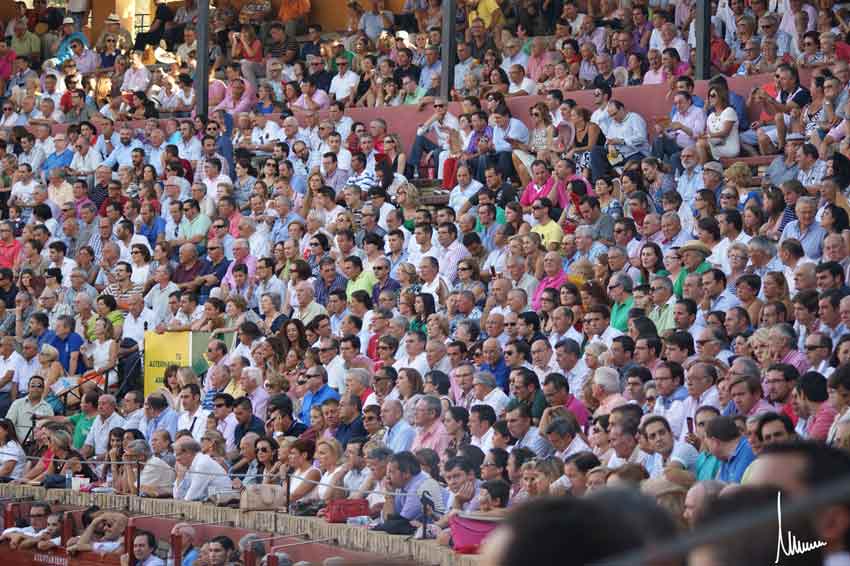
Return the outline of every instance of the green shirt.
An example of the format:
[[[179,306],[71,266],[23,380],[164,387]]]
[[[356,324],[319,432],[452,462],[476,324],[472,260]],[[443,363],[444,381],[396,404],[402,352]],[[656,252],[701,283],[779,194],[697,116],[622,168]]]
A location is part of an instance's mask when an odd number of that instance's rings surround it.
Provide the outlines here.
[[[714,456],[706,452],[700,452],[696,461],[695,467],[696,471],[696,477],[697,481],[716,479],[718,473],[722,463]]]
[[[405,92],[402,100],[402,104],[415,104],[419,102],[427,93],[426,89],[417,86],[415,93],[412,94]]]
[[[13,35],[9,46],[20,56],[28,57],[32,55],[39,55],[41,52],[41,40],[39,36],[29,31],[25,31],[22,37],[18,38],[17,36]]]
[[[208,233],[211,223],[210,219],[206,215],[199,213],[193,220],[189,220],[185,223],[181,224],[179,231],[179,237],[185,239],[191,239],[194,237],[199,235],[204,236]],[[200,244],[203,246],[204,240],[201,240]]]
[[[634,304],[634,299],[631,295],[623,302],[614,304],[611,309],[611,314],[610,325],[618,330],[622,332],[626,332],[628,328],[627,324],[628,320],[628,313]]]
[[[674,288],[674,292],[678,299],[681,299],[683,295],[683,286],[685,278],[692,273],[702,274],[711,269],[711,264],[704,260],[693,272],[691,272],[684,268],[680,272],[673,286]]]
[[[656,329],[659,334],[674,328],[675,324],[674,323],[673,314],[675,302],[669,301],[660,307],[654,307],[647,317],[656,325]]]
[[[547,406],[547,403],[544,395],[541,389],[537,389],[532,401],[531,410],[532,418],[539,420]],[[516,398],[511,398],[505,410],[507,412],[511,411],[518,407],[521,403],[527,405],[527,401],[522,401]]]
[[[375,275],[370,271],[363,270],[355,279],[349,280],[346,287],[346,293],[348,300],[351,300],[352,295],[355,291],[362,290],[366,291],[371,298],[373,288],[377,281]]]
[[[83,412],[81,412],[69,417],[69,421],[74,424],[74,430],[72,440],[72,445],[76,450],[80,450],[83,446],[86,438],[97,415],[95,414],[88,418]]]

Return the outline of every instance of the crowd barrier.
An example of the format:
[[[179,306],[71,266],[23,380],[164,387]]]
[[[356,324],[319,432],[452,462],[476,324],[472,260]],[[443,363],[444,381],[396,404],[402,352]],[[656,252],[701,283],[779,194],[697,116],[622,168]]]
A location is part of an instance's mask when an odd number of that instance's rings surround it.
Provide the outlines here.
[[[170,517],[196,523],[230,524],[234,527],[285,536],[301,535],[313,541],[332,540],[342,551],[337,554],[344,556],[344,549],[380,555],[384,558],[410,559],[422,564],[446,566],[473,566],[478,562],[475,556],[459,555],[447,548],[438,546],[434,541],[418,541],[406,536],[390,535],[344,524],[331,524],[321,519],[310,517],[297,517],[278,512],[260,511],[245,512],[235,509],[200,503],[119,495],[84,493],[68,490],[4,484],[0,486],[0,497],[25,498],[47,501],[55,505],[84,507],[95,504],[104,509],[121,510],[129,514],[153,517]],[[36,559],[33,563],[54,566],[88,566],[72,561],[57,565],[48,560],[40,561]]]

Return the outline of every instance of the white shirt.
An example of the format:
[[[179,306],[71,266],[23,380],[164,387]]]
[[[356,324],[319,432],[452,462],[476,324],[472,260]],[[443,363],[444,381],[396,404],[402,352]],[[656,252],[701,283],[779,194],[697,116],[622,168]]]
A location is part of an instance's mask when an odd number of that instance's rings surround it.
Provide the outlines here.
[[[650,150],[647,134],[646,122],[640,115],[634,112],[628,112],[621,123],[612,118],[608,124],[607,130],[605,133],[607,139],[618,139],[624,141],[623,145],[616,145],[617,149],[622,153],[625,158],[639,152],[648,155]]]
[[[671,403],[669,408],[665,408],[662,402],[659,399],[655,404],[653,414],[665,417],[669,424],[674,438],[678,438],[682,436],[685,420],[684,400],[675,400]]]
[[[471,438],[470,444],[479,448],[486,454],[489,450],[493,448],[493,440],[494,430],[492,426],[490,426],[484,435],[479,438],[473,435]]]
[[[51,262],[50,267],[53,268],[59,268],[62,274],[63,282],[63,287],[69,288],[71,285],[71,272],[77,267],[77,263],[73,260],[65,256],[61,265],[56,265],[56,262]]]
[[[90,147],[85,156],[82,156],[79,151],[75,152],[70,165],[71,169],[85,173],[93,173],[98,166],[102,163],[102,158],[99,152]]]
[[[95,419],[85,441],[85,445],[93,447],[95,455],[102,456],[108,451],[109,445],[109,434],[111,430],[117,427],[124,427],[126,423],[125,419],[116,412],[114,412],[105,421],[99,413]]]
[[[42,368],[37,355],[28,360],[23,359],[22,363],[15,375],[15,380],[18,385],[18,394],[22,395],[26,393],[28,389],[28,384],[31,377],[38,374]]]
[[[488,405],[493,408],[496,414],[497,418],[500,418],[504,413],[506,407],[510,400],[508,396],[498,387],[496,387],[481,400],[477,399],[471,403],[471,407],[478,405]]]
[[[335,389],[341,394],[345,394],[345,382],[346,372],[344,360],[337,354],[325,367],[328,375],[328,386],[333,389]]]
[[[0,377],[4,376],[7,372],[12,371],[13,373],[12,378],[0,391],[4,392],[8,392],[12,389],[12,384],[18,381],[20,373],[26,363],[23,357],[14,350],[7,358],[0,357]],[[19,388],[19,394],[25,391]]]
[[[716,386],[712,386],[704,392],[696,399],[689,395],[682,403],[683,415],[683,422],[688,418],[695,418],[697,409],[704,405],[709,405],[721,410],[718,391]],[[682,426],[681,431],[678,437],[679,441],[684,441],[688,432],[687,427]]]
[[[330,88],[327,94],[335,96],[335,100],[341,100],[353,95],[355,92],[360,79],[358,75],[351,70],[347,70],[341,77],[338,73],[331,80]]]
[[[564,451],[560,452],[555,452],[555,457],[565,460],[574,454],[585,451],[592,451],[590,447],[586,443],[579,435],[576,435]]]
[[[409,356],[400,357],[392,366],[398,371],[404,368],[415,368],[423,377],[430,369],[427,362],[425,352],[422,352],[414,358],[410,360]]]
[[[178,149],[178,154],[181,159],[185,159],[189,161],[200,161],[202,154],[202,145],[199,139],[193,136],[188,142],[181,139],[176,145]]]
[[[519,91],[524,91],[528,95],[533,95],[537,94],[537,84],[527,76],[523,78],[522,82],[518,84],[513,82],[510,83],[509,88],[509,94],[513,94]]]
[[[144,352],[144,343],[145,323],[149,330],[153,330],[157,323],[157,316],[153,310],[148,308],[143,308],[138,317],[133,316],[129,310],[125,315],[122,331],[122,337],[133,339],[138,345],[140,350]]]
[[[200,442],[207,429],[207,423],[208,411],[199,406],[197,410],[193,414],[189,414],[187,411],[183,411],[178,417],[177,430],[189,430],[196,441]]]
[[[10,475],[11,478],[18,479],[23,475],[26,463],[26,457],[24,452],[19,443],[10,440],[5,444],[0,447],[0,466],[5,465],[9,460],[14,460],[16,463]]]
[[[180,499],[190,501],[202,501],[207,499],[209,488],[217,490],[226,490],[231,488],[231,482],[224,468],[214,460],[205,454],[197,453],[185,476],[181,482],[175,483],[173,495],[175,499]]]

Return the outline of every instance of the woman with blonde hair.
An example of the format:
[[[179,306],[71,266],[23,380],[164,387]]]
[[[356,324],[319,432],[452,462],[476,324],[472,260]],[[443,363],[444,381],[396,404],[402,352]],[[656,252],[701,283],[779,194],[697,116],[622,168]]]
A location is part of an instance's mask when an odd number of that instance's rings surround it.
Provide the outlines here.
[[[526,258],[527,263],[526,267],[526,271],[535,277],[539,281],[544,277],[543,260],[546,250],[543,245],[542,239],[539,233],[531,232],[523,236],[523,252]]]
[[[227,469],[226,456],[226,442],[224,437],[218,430],[206,430],[202,436],[201,441],[201,448],[202,453],[210,457]]]
[[[401,286],[399,293],[401,295],[409,292],[414,294],[418,294],[421,288],[421,282],[418,275],[416,267],[412,264],[407,262],[402,262],[397,269],[397,279]]]
[[[555,129],[552,123],[551,114],[545,102],[539,102],[530,107],[531,125],[528,143],[517,143],[513,151],[512,160],[522,186],[526,186],[531,180],[530,174],[532,163],[538,159],[548,161],[549,153],[553,148],[553,142],[555,135]]]
[[[522,476],[522,487],[528,497],[540,497],[550,495],[563,495],[563,488],[552,485],[560,478],[563,473],[563,461],[557,458],[551,457],[549,458],[539,458],[533,459],[524,463],[521,468]]]
[[[335,438],[323,438],[316,443],[316,459],[322,474],[317,491],[318,498],[326,502],[333,500],[347,497],[347,492],[337,487],[342,486],[342,481],[349,468],[341,463],[343,452],[340,444]]]
[[[113,337],[113,323],[106,317],[102,316],[96,319],[94,329],[94,338],[90,343],[83,346],[80,351],[84,358],[87,366],[104,377],[104,383],[106,387],[114,384],[117,378],[118,342]]]
[[[582,259],[571,264],[568,273],[568,279],[573,283],[580,286],[594,279],[594,265],[588,260]]]
[[[383,142],[384,152],[390,164],[393,173],[404,174],[405,170],[407,157],[405,153],[400,139],[398,134],[392,133],[384,136]]]
[[[66,371],[62,365],[58,360],[59,356],[59,351],[53,346],[46,343],[42,345],[38,355],[38,361],[41,367],[34,373],[45,378],[45,401],[53,407],[57,414],[63,409],[62,401],[55,395],[53,388],[60,377],[66,375]]]
[[[773,362],[769,350],[770,346],[769,329],[763,327],[758,329],[748,338],[748,344],[753,353],[754,357],[761,367],[766,368]]]
[[[407,183],[400,186],[397,191],[395,199],[398,207],[400,208],[404,218],[404,226],[411,234],[415,229],[416,213],[420,205],[420,196],[418,188],[412,184]]]

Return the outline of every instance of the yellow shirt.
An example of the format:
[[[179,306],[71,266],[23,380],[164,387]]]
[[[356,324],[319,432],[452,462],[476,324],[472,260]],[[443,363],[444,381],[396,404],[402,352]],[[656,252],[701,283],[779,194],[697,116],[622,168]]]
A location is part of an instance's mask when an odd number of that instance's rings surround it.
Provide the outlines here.
[[[468,23],[471,25],[476,18],[480,18],[484,21],[485,28],[490,28],[494,19],[498,19],[500,15],[500,11],[499,6],[496,0],[479,0],[477,7],[469,12],[468,17]]]
[[[232,379],[225,388],[223,392],[229,394],[235,399],[245,396],[243,389],[238,385],[236,380]]]
[[[563,236],[563,231],[558,223],[550,220],[546,225],[542,225],[538,224],[537,226],[533,227],[531,231],[540,235],[544,246],[548,250],[551,243],[560,244]]]
[[[349,280],[346,287],[346,294],[348,299],[350,300],[353,293],[358,290],[365,290],[369,295],[371,297],[373,287],[378,282],[375,276],[371,271],[365,270],[360,273],[356,279]]]

